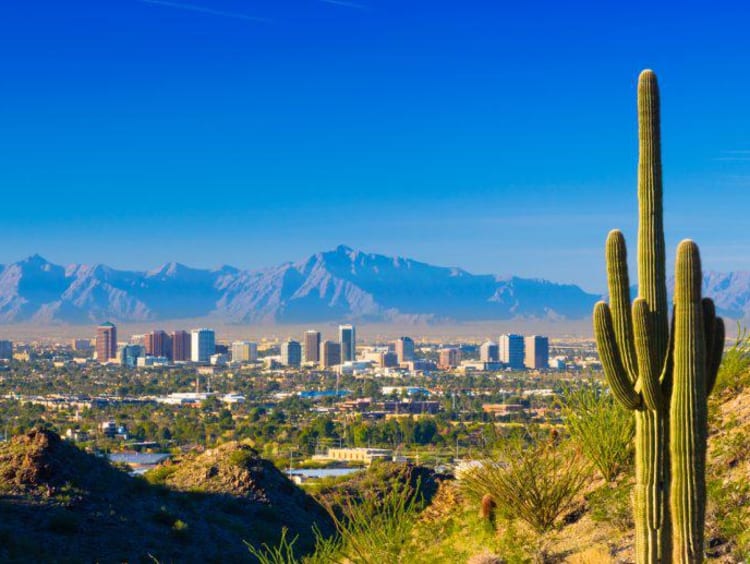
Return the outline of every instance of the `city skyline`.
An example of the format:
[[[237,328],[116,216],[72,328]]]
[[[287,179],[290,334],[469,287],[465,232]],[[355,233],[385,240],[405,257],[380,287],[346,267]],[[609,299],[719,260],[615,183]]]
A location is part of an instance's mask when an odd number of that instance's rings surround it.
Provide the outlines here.
[[[747,132],[750,118],[745,102],[748,43],[738,2],[717,3],[708,12],[697,6],[651,6],[645,22],[637,10],[591,9],[589,3],[518,6],[483,5],[454,18],[452,3],[362,2],[363,8],[314,1],[234,6],[228,1],[211,2],[212,9],[190,10],[178,3],[124,1],[112,3],[56,2],[13,3],[4,9],[0,35],[13,56],[0,62],[5,87],[0,94],[0,111],[7,130],[0,153],[0,180],[9,195],[0,264],[37,252],[57,262],[109,263],[119,268],[148,268],[173,260],[205,268],[226,263],[254,269],[344,243],[357,248],[461,267],[473,272],[506,273],[576,283],[589,290],[603,289],[603,243],[609,228],[622,227],[631,241],[635,239],[635,82],[641,68],[656,68],[662,85],[667,256],[671,259],[676,242],[688,234],[700,242],[707,270],[750,270],[750,237],[743,228],[745,211],[750,208]],[[340,225],[347,221],[358,226],[342,241]],[[706,219],[721,217],[724,228],[716,231]],[[198,220],[207,227],[199,235],[193,227]],[[33,207],[24,200],[28,193],[36,195]]]

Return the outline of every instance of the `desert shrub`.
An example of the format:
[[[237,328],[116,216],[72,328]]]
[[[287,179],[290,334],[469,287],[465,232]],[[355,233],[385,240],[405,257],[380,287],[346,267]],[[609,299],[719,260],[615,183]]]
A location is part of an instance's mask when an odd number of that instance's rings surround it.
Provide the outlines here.
[[[738,322],[737,329],[737,336],[733,346],[725,351],[722,360],[715,387],[715,392],[720,393],[725,391],[730,392],[737,392],[750,384],[750,333],[746,327],[742,327]]]
[[[404,550],[408,544],[418,511],[421,507],[421,500],[407,483],[389,490],[380,497],[374,496],[365,498],[360,502],[348,501],[343,504],[343,517],[339,517],[334,510],[329,510],[339,536],[336,547],[329,541],[328,545],[321,545],[320,552],[337,552],[350,562],[364,564],[404,561]]]
[[[229,462],[234,466],[241,468],[245,468],[249,466],[252,461],[256,458],[256,454],[250,449],[241,448],[232,452],[229,457]]]
[[[561,396],[562,412],[566,427],[572,439],[589,461],[593,463],[607,481],[612,481],[622,469],[631,463],[633,455],[634,419],[631,414],[619,405],[609,393],[596,383],[592,382],[575,390],[569,389]]]
[[[707,511],[710,519],[714,522],[717,534],[725,540],[730,540],[734,544],[736,555],[744,561],[750,557],[750,484],[744,481],[738,481],[719,478],[710,480],[707,485],[709,501]]]
[[[246,543],[251,554],[262,564],[319,564],[344,561],[354,564],[377,564],[406,562],[411,560],[405,555],[421,502],[408,486],[404,485],[377,496],[368,496],[361,500],[348,499],[336,508],[328,508],[336,528],[337,536],[326,538],[316,529],[316,544],[314,553],[303,557],[297,557],[294,548],[297,538],[289,539],[285,528],[278,544],[272,547],[264,543],[259,549]]]
[[[631,486],[629,482],[611,483],[606,484],[587,495],[587,499],[592,520],[599,522],[605,522],[610,523],[622,531],[631,530],[634,526],[631,503]]]
[[[285,526],[282,530],[281,537],[277,546],[272,547],[264,542],[258,549],[249,543],[245,542],[252,556],[256,558],[260,564],[294,564],[298,562],[294,550],[294,545],[299,537],[289,540],[287,536],[288,530]]]
[[[170,476],[177,471],[177,464],[164,464],[166,465],[161,465],[145,473],[143,477],[150,485],[164,485],[169,477]]]
[[[478,501],[488,492],[497,503],[499,509],[505,517],[523,520],[539,534],[552,528],[557,518],[568,509],[590,475],[589,467],[577,450],[567,443],[559,443],[554,439],[517,436],[507,440],[501,448],[500,459],[496,461],[489,460],[477,468],[468,472],[462,479],[462,486],[467,494]]]

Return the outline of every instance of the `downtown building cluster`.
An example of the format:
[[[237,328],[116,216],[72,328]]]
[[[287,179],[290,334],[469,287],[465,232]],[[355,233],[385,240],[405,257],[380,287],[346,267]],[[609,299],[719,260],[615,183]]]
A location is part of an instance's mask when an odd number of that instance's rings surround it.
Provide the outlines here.
[[[405,369],[410,371],[451,370],[462,367],[478,371],[517,370],[544,370],[549,368],[549,342],[547,337],[535,335],[502,334],[496,342],[488,341],[479,346],[479,360],[463,360],[461,346],[440,346],[434,361],[416,357],[415,341],[410,337],[402,336],[385,345],[362,347],[358,356],[356,330],[352,324],[338,325],[337,339],[323,339],[321,331],[313,329],[304,332],[301,340],[289,339],[280,344],[277,355],[267,355],[261,360],[270,367],[337,369],[345,371],[362,369],[366,367]],[[233,341],[230,346],[216,344],[215,331],[209,329],[176,330],[169,333],[159,329],[142,335],[132,335],[127,344],[118,344],[117,329],[114,324],[107,322],[97,327],[96,346],[96,359],[102,363],[116,363],[126,366],[155,366],[187,362],[202,364],[252,363],[259,362],[258,344],[250,341]]]
[[[176,330],[169,333],[163,330],[157,330],[141,335],[133,335],[127,344],[118,344],[116,325],[110,322],[105,322],[97,327],[95,350],[97,360],[101,363],[118,363],[125,366],[144,366],[183,362],[208,363],[216,360],[217,349],[214,330],[205,328],[195,329],[190,331]]]
[[[477,370],[490,371],[502,369],[523,370],[545,370],[549,368],[549,339],[545,336],[524,336],[516,334],[502,334],[496,342],[488,340],[479,347],[479,362],[469,363]],[[461,349],[457,347],[440,348],[438,366],[443,369],[453,369],[462,365]]]

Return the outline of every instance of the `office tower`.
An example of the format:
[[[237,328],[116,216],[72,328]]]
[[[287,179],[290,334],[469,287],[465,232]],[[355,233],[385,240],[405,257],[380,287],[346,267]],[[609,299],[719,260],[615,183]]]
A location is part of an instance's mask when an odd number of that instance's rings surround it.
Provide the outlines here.
[[[215,335],[214,330],[203,328],[201,329],[193,329],[191,332],[191,360],[195,362],[209,363],[211,355],[215,354]]]
[[[499,361],[499,346],[491,341],[487,341],[480,346],[480,361],[486,363]]]
[[[157,357],[164,357],[169,359],[173,359],[172,348],[172,339],[164,330],[156,330],[145,335],[144,344],[146,355]]]
[[[332,341],[326,340],[321,343],[320,350],[320,367],[326,369],[341,364],[341,345]]]
[[[0,340],[0,360],[11,360],[13,357],[13,345],[12,341],[6,340]]]
[[[97,327],[96,346],[97,360],[101,363],[105,363],[116,359],[117,351],[117,333],[115,325],[110,322],[106,322]]]
[[[549,368],[549,347],[548,338],[543,336],[530,336],[525,338],[525,364],[527,368],[538,370]]]
[[[505,334],[500,336],[499,341],[499,361],[514,369],[524,369],[525,349],[523,336],[515,334]]]
[[[243,341],[236,341],[232,343],[231,358],[233,362],[254,362],[258,359],[257,352],[257,344],[253,342]]]
[[[415,351],[414,341],[409,337],[399,337],[394,343],[394,350],[397,356],[399,364],[415,360],[414,359],[414,349]]]
[[[341,362],[353,361],[356,360],[356,333],[353,325],[339,325],[339,341],[341,352]]]
[[[131,368],[135,368],[138,363],[138,358],[145,356],[144,347],[140,345],[135,345],[129,344],[118,347],[117,358],[118,362],[123,366]]]
[[[302,348],[300,343],[291,339],[281,345],[281,363],[286,366],[295,367],[300,367],[302,356]]]
[[[389,351],[381,352],[381,357],[379,363],[379,367],[385,367],[389,368],[394,367],[398,367],[400,363],[397,353]]]
[[[443,369],[448,369],[457,367],[460,363],[461,359],[461,354],[459,348],[445,348],[439,350],[439,367]]]
[[[176,362],[183,362],[191,360],[191,334],[183,330],[176,330],[171,333],[172,349],[172,360]]]
[[[146,335],[144,334],[138,334],[136,335],[131,335],[128,341],[128,344],[139,345],[145,348],[146,342]]]
[[[313,330],[309,330],[305,332],[304,339],[304,361],[318,363],[320,360],[320,351],[321,335],[319,331]]]
[[[92,348],[90,339],[73,339],[71,345],[74,351],[81,352],[89,352]]]

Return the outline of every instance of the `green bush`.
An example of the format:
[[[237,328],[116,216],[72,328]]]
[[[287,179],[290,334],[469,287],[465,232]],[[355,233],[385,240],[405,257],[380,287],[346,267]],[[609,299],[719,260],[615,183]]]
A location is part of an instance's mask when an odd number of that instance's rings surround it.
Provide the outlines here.
[[[553,527],[558,517],[571,506],[574,499],[590,476],[589,467],[572,445],[557,442],[550,438],[513,437],[502,446],[500,459],[496,461],[486,461],[482,466],[468,472],[462,479],[462,486],[469,496],[478,501],[489,492],[497,504],[498,510],[507,518],[523,520],[538,533],[546,532]]]
[[[229,457],[229,462],[234,466],[241,468],[247,468],[250,464],[256,457],[256,455],[251,449],[240,448],[231,453]]]
[[[617,403],[612,396],[595,383],[592,382],[575,390],[569,389],[561,396],[562,412],[566,427],[573,440],[583,453],[596,467],[607,481],[612,481],[623,468],[631,464],[633,456],[634,419],[631,414]]]
[[[329,505],[328,509],[336,527],[337,535],[327,539],[316,529],[316,546],[313,554],[298,558],[293,549],[298,537],[290,540],[287,536],[288,531],[284,528],[279,543],[272,547],[264,543],[259,549],[246,542],[251,554],[262,564],[328,564],[332,562],[349,562],[353,564],[380,564],[412,561],[407,553],[417,513],[422,505],[421,499],[407,484],[386,491],[380,496],[368,496],[361,500],[348,499],[335,509]]]
[[[735,393],[750,385],[750,333],[746,327],[742,327],[738,322],[737,327],[737,336],[733,346],[726,350],[724,354],[715,385],[715,391],[718,393],[724,392]]]
[[[616,483],[610,482],[588,494],[587,499],[592,520],[599,522],[607,522],[623,531],[631,530],[634,525],[631,503],[631,484],[627,482]]]
[[[150,485],[164,485],[169,477],[177,471],[177,464],[168,464],[166,465],[161,465],[145,473],[143,477]]]
[[[709,502],[707,512],[714,522],[719,536],[732,542],[735,546],[735,552],[743,562],[750,558],[750,483],[729,480],[718,478],[709,481],[707,485]]]

